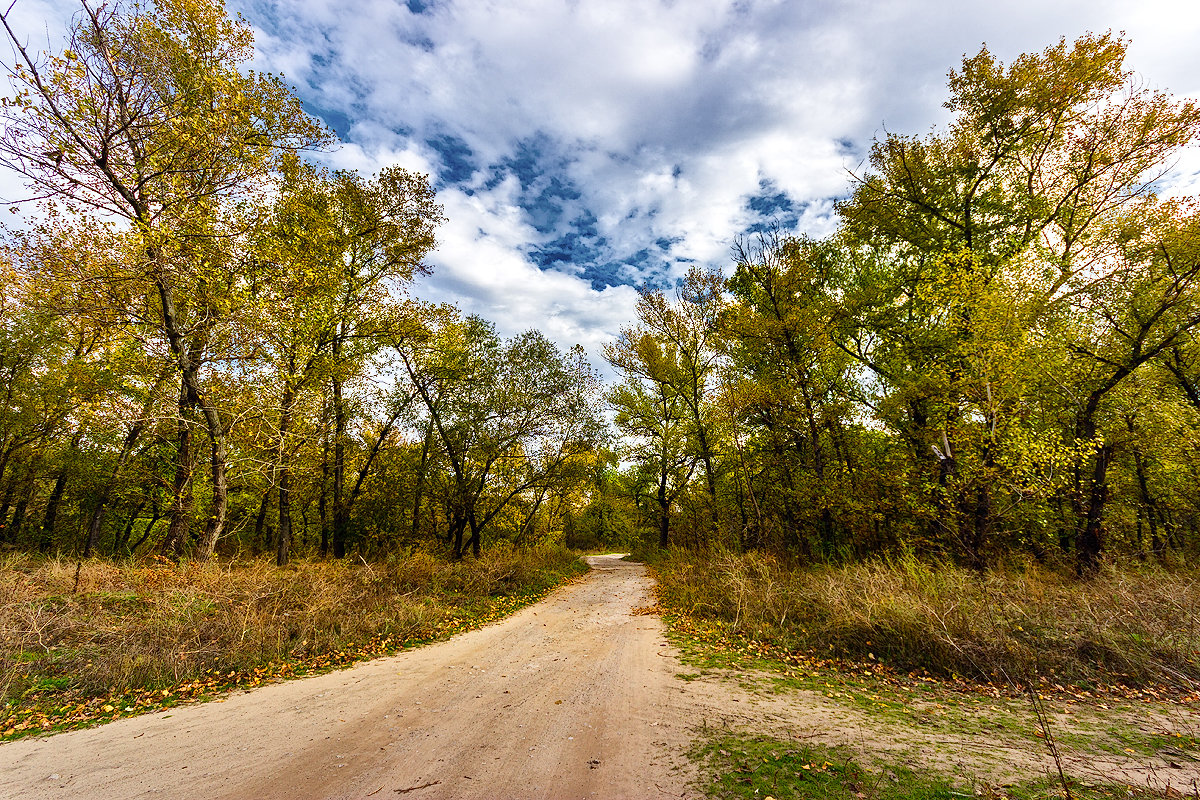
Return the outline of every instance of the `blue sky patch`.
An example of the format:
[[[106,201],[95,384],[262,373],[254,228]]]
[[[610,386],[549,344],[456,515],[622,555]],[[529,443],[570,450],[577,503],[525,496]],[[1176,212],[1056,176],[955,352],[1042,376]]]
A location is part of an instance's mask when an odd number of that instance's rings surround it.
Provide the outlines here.
[[[807,204],[797,203],[785,192],[778,189],[774,182],[767,180],[760,180],[759,193],[747,199],[746,208],[756,214],[758,219],[746,228],[746,233],[760,233],[775,229],[790,231],[797,228],[800,216]]]
[[[607,287],[625,285],[630,283],[629,271],[625,263],[611,262],[592,264],[583,269],[581,276],[588,281],[593,290],[602,291]]]
[[[587,275],[588,270],[593,268],[596,263],[603,258],[607,243],[606,239],[600,235],[597,229],[595,216],[589,212],[585,212],[571,222],[567,232],[540,246],[531,248],[530,257],[541,269],[554,269],[564,272]]]
[[[784,192],[778,190],[773,181],[761,180],[759,184],[760,191],[758,195],[750,197],[746,204],[748,209],[764,216],[787,214],[794,212],[795,206],[791,198]]]
[[[861,162],[865,158],[867,150],[869,146],[846,137],[839,137],[834,140],[837,154],[844,159],[853,159],[857,162]]]
[[[436,152],[440,158],[442,167],[437,176],[437,185],[444,186],[464,183],[470,180],[476,170],[473,161],[474,153],[463,139],[447,134],[440,134],[426,139],[425,144]]]
[[[352,124],[351,118],[340,111],[322,108],[309,101],[302,101],[302,106],[307,113],[320,119],[342,140],[346,140]]]
[[[517,179],[520,189],[516,199],[530,225],[539,233],[547,236],[564,235],[570,231],[578,232],[583,237],[595,235],[596,218],[591,212],[581,207],[582,193],[567,172],[571,160],[560,154],[554,142],[542,133],[516,143],[512,154],[489,168],[489,176],[483,187],[488,190],[497,188],[509,174]]]

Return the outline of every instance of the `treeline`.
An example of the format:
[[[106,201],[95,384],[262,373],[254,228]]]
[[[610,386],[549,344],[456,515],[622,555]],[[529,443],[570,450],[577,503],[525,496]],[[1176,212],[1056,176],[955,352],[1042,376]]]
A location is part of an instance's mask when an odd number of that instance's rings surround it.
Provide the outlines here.
[[[1200,129],[1200,108],[1148,88],[1122,65],[1127,43],[1110,35],[1090,35],[1002,65],[985,48],[949,75],[951,124],[921,137],[889,133],[874,143],[868,165],[838,207],[839,231],[820,242],[767,231],[738,244],[732,278],[695,271],[672,294],[646,290],[635,322],[606,353],[623,380],[607,394],[634,467],[620,477],[613,498],[626,497],[625,519],[655,530],[660,543],[772,550],[832,561],[900,551],[982,567],[1013,555],[1065,562],[1088,574],[1106,553],[1189,560],[1200,547],[1200,222],[1194,200],[1158,197],[1159,183]]]
[[[14,96],[4,99],[0,162],[22,174],[41,201],[34,225],[7,233],[0,287],[0,545],[31,550],[208,558],[215,552],[273,552],[281,565],[298,549],[341,557],[352,551],[372,556],[415,545],[439,543],[456,558],[481,549],[483,535],[529,544],[559,532],[604,455],[596,379],[580,350],[563,353],[536,330],[504,341],[487,322],[409,299],[404,287],[422,271],[443,215],[425,176],[392,167],[371,178],[310,167],[296,153],[330,144],[331,137],[277,78],[243,69],[254,50],[249,26],[206,0],[161,0],[152,4],[83,5],[61,54],[30,53],[0,13],[15,50]]]
[[[979,568],[1014,555],[1069,563],[1089,574],[1107,553],[1181,560],[1200,550],[1200,221],[1193,200],[1160,198],[1159,183],[1200,130],[1200,108],[1148,88],[1123,66],[1127,42],[1093,34],[1002,65],[985,49],[949,74],[951,124],[924,136],[884,135],[839,208],[838,233],[818,241],[767,230],[738,243],[731,275],[695,270],[671,292],[644,290],[635,321],[605,352],[621,379],[604,396],[622,444],[610,453],[598,382],[581,350],[563,353],[536,331],[503,341],[488,322],[410,299],[405,288],[422,271],[443,214],[425,177],[392,167],[371,178],[310,167],[297,154],[332,142],[278,78],[241,69],[254,52],[249,27],[205,0],[83,6],[61,54],[29,53],[0,13],[15,49],[14,94],[3,101],[0,161],[23,175],[40,202],[35,225],[7,232],[0,290],[0,545],[32,550],[206,558],[217,552],[273,552],[281,565],[296,551],[372,556],[434,542],[456,557],[481,551],[486,539],[523,544],[550,538],[579,546],[659,544],[769,551],[838,562],[891,551],[953,560]]]

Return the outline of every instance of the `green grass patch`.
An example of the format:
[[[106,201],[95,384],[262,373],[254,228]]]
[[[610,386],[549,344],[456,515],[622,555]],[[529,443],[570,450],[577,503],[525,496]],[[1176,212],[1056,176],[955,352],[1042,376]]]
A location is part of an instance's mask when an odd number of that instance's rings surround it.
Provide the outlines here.
[[[948,782],[940,778],[919,773],[899,765],[870,768],[862,766],[854,760],[848,750],[757,736],[722,736],[699,744],[690,754],[702,768],[701,788],[708,797],[729,800],[736,798],[757,798],[832,800],[947,800],[968,795],[954,792]]]
[[[1066,787],[1059,781],[1047,777],[1003,785],[948,777],[898,763],[866,760],[846,748],[761,736],[736,734],[710,737],[698,743],[688,755],[700,766],[699,788],[705,796],[717,800],[751,799],[798,800],[962,800],[969,798],[987,798],[991,800],[1062,800],[1069,795],[1074,800],[1181,798],[1178,790],[1131,787],[1123,784],[1090,784],[1068,778]]]

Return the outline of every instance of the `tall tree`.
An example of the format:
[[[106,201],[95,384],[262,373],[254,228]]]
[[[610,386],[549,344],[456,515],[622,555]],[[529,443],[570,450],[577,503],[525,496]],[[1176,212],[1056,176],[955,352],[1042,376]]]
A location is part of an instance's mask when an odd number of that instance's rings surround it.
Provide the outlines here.
[[[597,418],[597,382],[580,348],[565,355],[539,332],[531,331],[502,342],[491,325],[476,317],[443,321],[426,340],[415,340],[399,349],[408,377],[419,394],[450,468],[450,539],[455,557],[462,558],[468,548],[479,557],[484,530],[524,494],[557,480],[586,480],[586,473],[571,468],[581,455],[589,454],[601,441],[601,426]]]
[[[1151,365],[1188,340],[1189,334],[1200,326],[1200,217],[1177,203],[1148,203],[1125,212],[1110,230],[1111,245],[1103,272],[1092,273],[1067,304],[1073,313],[1066,346],[1078,371],[1072,376],[1079,400],[1074,411],[1073,437],[1081,453],[1074,466],[1072,504],[1078,522],[1075,542],[1080,572],[1094,572],[1103,546],[1103,516],[1111,494],[1107,476],[1114,454],[1113,444],[1105,439],[1101,421],[1109,395],[1147,365]]]
[[[806,546],[800,539],[802,528],[812,525],[821,548],[828,553],[836,547],[834,509],[837,497],[848,491],[836,452],[837,422],[848,410],[849,358],[834,345],[833,331],[840,315],[839,290],[844,289],[844,259],[834,245],[770,234],[735,246],[736,270],[728,285],[735,300],[722,316],[723,344],[729,355],[731,370],[738,376],[727,380],[732,385],[742,380],[741,389],[728,395],[736,404],[737,423],[760,431],[764,462],[773,482],[783,485],[773,492],[773,505],[782,505],[783,524],[792,545]]]
[[[908,439],[926,487],[934,527],[950,534],[977,564],[995,519],[994,497],[1003,422],[1021,417],[1027,370],[996,370],[1023,348],[1047,343],[1061,307],[1081,304],[1091,309],[1073,323],[1086,329],[1105,289],[1091,278],[1109,272],[1116,221],[1143,213],[1155,182],[1169,166],[1173,155],[1200,133],[1200,107],[1145,88],[1122,65],[1128,43],[1110,35],[1088,35],[1002,65],[985,49],[951,73],[948,107],[956,116],[947,130],[922,137],[888,134],[871,149],[871,172],[859,179],[851,197],[839,206],[844,244],[862,265],[850,278],[842,346],[869,370],[880,387],[885,418]],[[1098,490],[1102,482],[1079,480],[1073,502],[1079,515],[1098,505],[1077,495]],[[1080,534],[1081,564],[1094,561],[1089,535]],[[1077,442],[1095,439],[1085,423],[1067,437]],[[1068,345],[1069,336],[1056,339],[1060,350]]]
[[[608,391],[604,398],[615,413],[614,424],[623,436],[623,456],[633,459],[654,477],[653,501],[656,508],[659,546],[665,548],[670,545],[671,509],[676,500],[688,485],[698,460],[687,442],[687,409],[666,381],[653,379],[654,372],[649,370],[641,374],[626,369],[622,382]],[[657,341],[647,334],[638,343],[640,360],[647,365],[657,363],[662,358]]]
[[[605,347],[605,358],[624,375],[656,385],[656,393],[669,393],[669,403],[678,403],[685,413],[688,436],[704,475],[710,536],[715,536],[720,529],[720,509],[718,499],[719,458],[715,412],[711,401],[715,393],[720,352],[717,341],[718,321],[723,305],[724,281],[720,274],[693,269],[679,285],[673,301],[660,291],[644,290],[637,304],[638,326],[622,329],[617,341]]]
[[[295,434],[295,409],[302,396],[324,382],[330,385],[335,423],[333,550],[336,556],[344,555],[347,524],[352,503],[344,488],[348,409],[345,386],[371,365],[373,356],[407,335],[415,312],[395,298],[407,282],[428,269],[422,260],[434,245],[434,230],[443,217],[427,178],[398,168],[387,168],[376,179],[364,180],[352,172],[325,173],[293,159],[284,164],[282,189],[255,253],[265,263],[259,293],[266,302],[259,307],[258,327],[279,393],[276,462],[279,513],[276,546],[278,564],[287,563],[292,527],[291,513],[292,453],[301,438]]]
[[[229,19],[220,3],[209,0],[162,0],[145,4],[116,2],[96,7],[83,0],[62,53],[38,55],[30,51],[10,23],[10,10],[0,16],[18,57],[10,73],[16,92],[2,104],[5,131],[0,136],[0,162],[24,175],[33,191],[75,210],[115,216],[128,222],[137,260],[130,272],[142,282],[163,340],[176,363],[180,380],[180,472],[190,457],[186,419],[192,407],[198,409],[209,439],[212,500],[209,519],[196,556],[207,559],[226,525],[226,425],[205,383],[206,352],[215,326],[240,301],[230,255],[222,250],[234,221],[228,204],[256,190],[280,154],[328,142],[328,133],[310,118],[277,77],[240,70],[253,53],[253,36],[248,23]],[[182,550],[182,537],[175,537],[176,553]]]

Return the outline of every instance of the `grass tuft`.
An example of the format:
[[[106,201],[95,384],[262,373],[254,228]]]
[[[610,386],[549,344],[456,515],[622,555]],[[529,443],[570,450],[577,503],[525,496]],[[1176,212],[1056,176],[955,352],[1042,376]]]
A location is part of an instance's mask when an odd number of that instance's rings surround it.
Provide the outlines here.
[[[723,800],[738,798],[810,798],[818,800],[947,800],[964,794],[954,792],[947,781],[918,773],[899,765],[870,770],[855,762],[847,750],[760,736],[729,735],[703,742],[693,749],[692,757],[701,763],[703,774],[701,787],[708,797]]]

